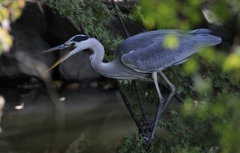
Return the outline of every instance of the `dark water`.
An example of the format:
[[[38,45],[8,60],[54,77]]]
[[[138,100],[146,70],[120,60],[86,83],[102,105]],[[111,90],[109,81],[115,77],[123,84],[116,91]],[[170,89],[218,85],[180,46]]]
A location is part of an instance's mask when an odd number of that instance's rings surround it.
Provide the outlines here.
[[[41,87],[26,90],[19,88],[0,88],[0,94],[6,99],[6,104],[3,111],[3,115],[1,125],[3,131],[0,134],[0,152],[46,152],[73,152],[75,153],[114,152],[114,148],[121,142],[122,138],[133,132],[137,132],[136,127],[125,106],[118,91],[111,90],[109,91],[97,88],[87,88],[65,89],[60,96],[61,98],[61,104],[63,104],[64,111],[60,112],[65,118],[58,118],[54,105],[50,99],[46,88]],[[21,106],[20,108],[15,106]]]

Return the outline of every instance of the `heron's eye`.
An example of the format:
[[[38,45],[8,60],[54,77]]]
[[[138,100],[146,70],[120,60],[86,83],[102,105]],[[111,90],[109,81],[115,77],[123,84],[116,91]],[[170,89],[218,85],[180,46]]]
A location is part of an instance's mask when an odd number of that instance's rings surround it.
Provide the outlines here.
[[[76,42],[72,42],[70,43],[65,43],[64,45],[67,47],[71,47],[72,45],[72,47],[76,45]]]

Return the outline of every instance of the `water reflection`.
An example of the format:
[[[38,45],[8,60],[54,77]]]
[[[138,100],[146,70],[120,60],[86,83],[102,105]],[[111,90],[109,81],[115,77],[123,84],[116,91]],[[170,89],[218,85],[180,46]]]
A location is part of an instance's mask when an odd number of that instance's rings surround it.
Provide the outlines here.
[[[1,125],[3,131],[0,135],[0,152],[7,152],[11,151],[22,152],[77,152],[112,152],[116,145],[120,143],[121,139],[130,132],[137,132],[135,125],[128,112],[117,91],[106,91],[97,88],[68,90],[70,89],[63,89],[61,96],[63,98],[60,102],[64,103],[65,118],[64,127],[59,130],[56,130],[56,122],[54,114],[54,106],[49,97],[47,91],[44,87],[41,87],[30,90],[12,89],[7,89],[5,88],[0,90],[6,101],[6,105],[4,108],[4,113]]]

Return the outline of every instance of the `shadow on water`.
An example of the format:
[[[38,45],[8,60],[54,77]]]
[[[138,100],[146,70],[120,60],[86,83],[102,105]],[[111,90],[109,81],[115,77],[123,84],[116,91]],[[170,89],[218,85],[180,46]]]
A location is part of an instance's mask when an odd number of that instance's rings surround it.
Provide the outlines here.
[[[120,143],[121,139],[131,132],[137,132],[136,127],[125,106],[118,92],[113,90],[109,91],[96,88],[78,89],[72,90],[66,89],[61,96],[61,100],[63,100],[65,112],[65,121],[64,128],[61,132],[56,134],[56,124],[53,104],[48,95],[47,91],[44,87],[40,87],[29,90],[25,90],[17,88],[13,89],[4,88],[0,89],[1,94],[5,98],[6,102],[2,119],[1,126],[3,130],[0,134],[0,152],[7,152],[11,151],[22,152],[73,152],[77,153],[98,152],[113,152],[115,147]]]

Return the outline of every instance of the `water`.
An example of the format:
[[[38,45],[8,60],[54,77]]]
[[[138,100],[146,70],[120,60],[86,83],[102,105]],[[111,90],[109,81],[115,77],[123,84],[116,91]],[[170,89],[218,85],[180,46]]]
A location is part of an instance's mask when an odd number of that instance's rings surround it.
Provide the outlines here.
[[[61,119],[56,124],[56,114],[54,105],[48,95],[46,88],[42,87],[35,88],[28,90],[13,87],[9,88],[3,87],[0,89],[0,93],[5,98],[6,102],[2,119],[1,126],[3,131],[0,134],[0,152],[19,152],[23,153],[28,152],[66,152],[83,153],[106,152],[104,153],[114,152],[114,148],[121,142],[122,138],[133,132],[137,133],[137,129],[132,119],[127,110],[125,105],[120,96],[118,91],[111,90],[111,91],[104,90],[97,88],[88,88],[64,89],[60,96],[65,109],[59,113],[64,114],[65,120]]]

